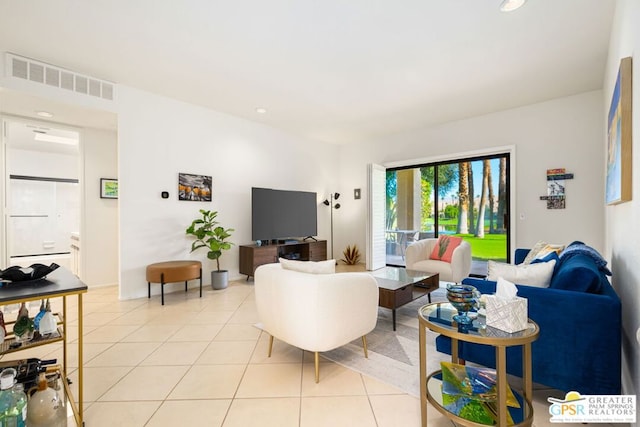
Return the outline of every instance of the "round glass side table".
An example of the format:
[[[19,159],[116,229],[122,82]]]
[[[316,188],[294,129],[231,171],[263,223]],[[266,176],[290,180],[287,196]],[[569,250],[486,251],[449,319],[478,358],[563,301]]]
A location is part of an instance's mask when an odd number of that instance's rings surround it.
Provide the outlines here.
[[[468,330],[460,331],[453,317],[458,312],[449,302],[438,302],[423,306],[419,310],[420,380],[421,418],[423,427],[427,427],[427,402],[431,403],[436,409],[459,425],[468,426],[477,426],[486,425],[460,417],[444,407],[441,389],[442,381],[441,371],[426,373],[426,329],[451,338],[451,363],[459,363],[458,348],[459,341],[494,346],[496,354],[496,378],[497,392],[495,425],[506,426],[510,416],[513,420],[515,426],[531,426],[533,421],[533,412],[531,401],[533,395],[531,359],[531,343],[539,337],[539,326],[529,319],[526,329],[515,333],[508,333],[486,325],[484,316],[477,316]],[[520,409],[508,408],[507,403],[508,388],[506,370],[506,347],[521,346],[523,353],[523,392],[513,391],[520,403]]]

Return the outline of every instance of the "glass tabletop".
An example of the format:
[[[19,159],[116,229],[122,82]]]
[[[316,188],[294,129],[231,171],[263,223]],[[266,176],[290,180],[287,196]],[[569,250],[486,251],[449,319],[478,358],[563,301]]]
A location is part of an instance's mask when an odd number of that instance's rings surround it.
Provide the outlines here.
[[[538,325],[529,319],[527,328],[519,332],[509,333],[486,325],[486,317],[475,312],[469,312],[468,315],[474,319],[471,325],[465,332],[460,331],[457,324],[453,318],[458,312],[449,302],[438,302],[423,306],[419,310],[419,318],[430,329],[450,337],[462,339],[465,341],[489,344],[507,345],[507,346],[524,344],[531,342],[537,338],[539,331]]]
[[[390,286],[403,286],[420,282],[437,274],[428,272],[413,270],[397,267],[384,267],[371,273],[376,279],[378,283]]]

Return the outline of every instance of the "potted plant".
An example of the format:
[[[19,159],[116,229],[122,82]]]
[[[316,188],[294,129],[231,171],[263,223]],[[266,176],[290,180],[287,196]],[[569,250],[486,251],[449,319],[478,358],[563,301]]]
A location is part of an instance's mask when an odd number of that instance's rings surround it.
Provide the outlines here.
[[[226,241],[231,235],[234,229],[225,229],[215,220],[219,212],[200,209],[201,217],[194,220],[190,226],[186,229],[186,234],[193,236],[195,238],[191,248],[191,252],[201,248],[207,248],[207,258],[216,261],[217,270],[211,272],[211,280],[213,289],[223,289],[227,287],[228,281],[228,271],[220,269],[219,259],[224,251],[231,248],[232,243]]]

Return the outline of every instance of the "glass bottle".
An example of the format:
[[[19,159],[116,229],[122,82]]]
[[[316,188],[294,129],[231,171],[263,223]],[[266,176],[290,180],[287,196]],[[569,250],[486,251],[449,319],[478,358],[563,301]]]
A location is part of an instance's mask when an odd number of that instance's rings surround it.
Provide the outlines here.
[[[57,330],[57,323],[51,311],[50,301],[47,299],[45,312],[39,322],[39,331],[42,336],[49,334],[55,333]]]
[[[16,370],[12,368],[6,368],[0,374],[0,425],[4,427],[18,427],[18,416],[17,407],[13,391],[13,387],[15,382]]]
[[[17,423],[16,422],[17,427],[26,427],[27,409],[27,396],[24,391],[24,387],[22,383],[16,383],[13,389],[13,393],[14,401],[16,409]]]
[[[3,312],[0,309],[0,343],[4,342],[4,340],[7,334],[6,329]]]
[[[49,388],[45,374],[41,374],[39,378],[37,391],[29,398],[27,405],[27,423],[28,427],[55,426],[60,425],[61,417],[65,415],[60,409],[62,407],[62,403],[58,394],[55,389]]]
[[[33,321],[29,317],[28,310],[24,301],[21,306],[15,323],[13,327],[14,335],[16,336],[16,340],[21,341],[26,341],[30,340],[33,336]]]
[[[34,318],[34,329],[39,331],[39,327],[40,321],[44,315],[46,311],[45,302],[44,298],[41,302],[40,308],[38,313]]]

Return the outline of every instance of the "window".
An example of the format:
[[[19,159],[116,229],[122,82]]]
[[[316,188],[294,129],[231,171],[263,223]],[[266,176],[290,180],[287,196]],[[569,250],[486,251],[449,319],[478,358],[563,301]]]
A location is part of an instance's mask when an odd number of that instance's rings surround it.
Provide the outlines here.
[[[447,234],[459,236],[471,243],[473,261],[472,275],[486,275],[486,260],[509,261],[509,154],[496,155],[390,169],[386,170],[386,222],[385,226],[386,258],[387,265],[405,266],[404,254],[407,246],[415,240]]]

